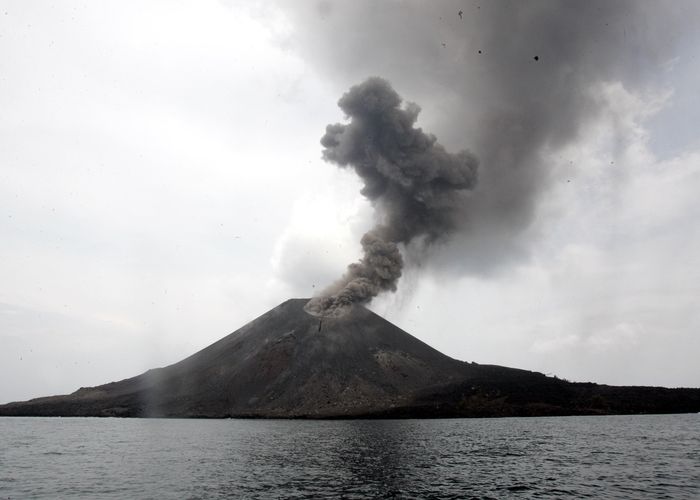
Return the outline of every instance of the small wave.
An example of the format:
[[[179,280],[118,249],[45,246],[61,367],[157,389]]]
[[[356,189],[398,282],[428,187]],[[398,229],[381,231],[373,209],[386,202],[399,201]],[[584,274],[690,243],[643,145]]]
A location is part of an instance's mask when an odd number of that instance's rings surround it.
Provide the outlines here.
[[[522,484],[518,484],[520,485],[514,485],[505,487],[506,490],[515,492],[516,491],[526,491],[536,489],[531,486]]]

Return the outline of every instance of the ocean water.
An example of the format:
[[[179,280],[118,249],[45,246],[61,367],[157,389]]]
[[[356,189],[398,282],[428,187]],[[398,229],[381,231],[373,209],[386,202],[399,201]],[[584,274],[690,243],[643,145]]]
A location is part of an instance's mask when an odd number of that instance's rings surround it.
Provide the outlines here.
[[[262,498],[639,498],[700,499],[700,415],[569,417],[482,419],[317,421],[52,418],[0,418],[0,499],[47,498],[131,499]]]

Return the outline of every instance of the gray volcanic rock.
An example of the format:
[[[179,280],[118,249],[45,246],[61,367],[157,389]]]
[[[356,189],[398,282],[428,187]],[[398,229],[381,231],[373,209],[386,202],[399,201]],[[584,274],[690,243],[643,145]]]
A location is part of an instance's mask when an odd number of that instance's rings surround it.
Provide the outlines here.
[[[136,377],[91,388],[82,388],[70,395],[48,397],[0,406],[0,415],[170,417],[271,417],[294,418],[490,416],[700,412],[700,390],[607,386],[571,383],[538,373],[496,366],[460,362],[440,353],[362,306],[354,306],[344,317],[320,318],[303,311],[308,299],[290,299],[198,353],[168,367],[151,370]]]

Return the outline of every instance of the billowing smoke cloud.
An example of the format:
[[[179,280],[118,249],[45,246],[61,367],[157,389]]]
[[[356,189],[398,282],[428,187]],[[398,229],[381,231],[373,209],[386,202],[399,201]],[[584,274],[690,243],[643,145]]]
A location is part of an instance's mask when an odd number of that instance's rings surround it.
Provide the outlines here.
[[[395,291],[404,262],[398,246],[420,237],[426,244],[445,238],[454,230],[463,207],[466,194],[476,183],[477,159],[466,150],[451,155],[437,142],[436,137],[414,127],[420,108],[411,102],[402,107],[402,99],[386,80],[374,77],[352,88],[338,102],[351,123],[329,125],[322,140],[324,159],[341,167],[352,167],[364,183],[362,194],[370,200],[377,211],[379,223],[362,237],[363,256],[359,262],[351,264],[341,279],[308,304],[307,310],[318,315],[339,315],[352,303],[366,303],[383,291]]]
[[[553,159],[607,108],[599,90],[611,82],[620,82],[631,91],[643,91],[663,75],[670,60],[680,55],[676,47],[680,34],[694,28],[699,9],[697,1],[660,2],[589,0],[584,2],[492,0],[485,2],[463,0],[382,2],[363,0],[344,2],[329,0],[322,2],[295,3],[287,11],[295,27],[293,42],[317,71],[342,87],[371,75],[382,75],[424,106],[423,121],[450,151],[468,147],[479,160],[479,180],[460,205],[428,233],[433,238],[438,231],[454,230],[449,245],[431,245],[428,270],[448,275],[473,274],[484,276],[525,260],[540,229],[537,223],[538,210],[550,187],[575,174],[576,164],[557,172]],[[368,121],[351,106],[346,111],[353,121],[351,125],[327,136],[328,159],[343,165],[352,164],[365,181],[367,197],[376,201],[380,213],[393,214],[393,197],[379,200],[373,190],[385,171],[396,169],[397,162],[380,163],[373,171],[357,161],[364,151],[348,149],[357,130]],[[415,232],[391,237],[387,241],[403,242],[427,229],[419,220]],[[449,185],[451,193],[461,196],[472,178]],[[426,256],[413,254],[413,244],[401,249],[406,262]],[[389,173],[395,189],[402,186],[402,177]],[[403,116],[412,117],[410,107]]]

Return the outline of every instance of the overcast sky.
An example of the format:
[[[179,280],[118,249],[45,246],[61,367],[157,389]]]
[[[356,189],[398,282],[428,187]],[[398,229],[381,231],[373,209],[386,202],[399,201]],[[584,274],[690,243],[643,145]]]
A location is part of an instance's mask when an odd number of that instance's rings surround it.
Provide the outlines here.
[[[345,120],[336,102],[349,88],[371,76],[385,77],[405,100],[421,106],[418,124],[451,151],[470,149],[479,159],[479,183],[470,196],[462,227],[446,242],[408,260],[396,294],[380,296],[370,308],[454,359],[531,369],[575,381],[700,387],[700,133],[699,8],[695,2],[319,2],[34,2],[1,0],[0,13],[0,402],[57,394],[125,378],[181,360],[287,299],[310,296],[335,280],[360,254],[359,237],[374,224],[376,215],[353,172],[322,161],[320,140],[327,124]]]

